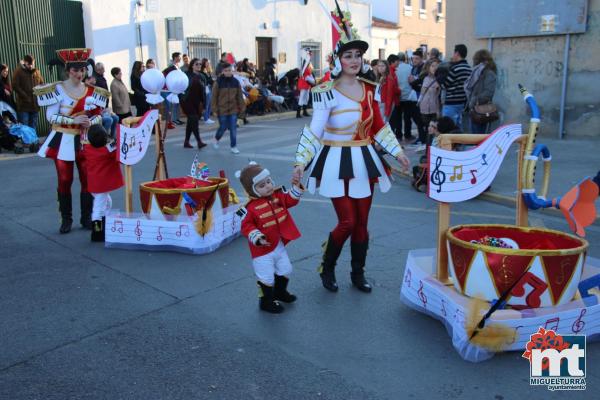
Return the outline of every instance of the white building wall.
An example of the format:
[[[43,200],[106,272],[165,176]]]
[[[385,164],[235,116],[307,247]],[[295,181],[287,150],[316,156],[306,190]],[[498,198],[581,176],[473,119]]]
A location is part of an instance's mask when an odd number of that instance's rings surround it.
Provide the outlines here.
[[[371,55],[371,59],[379,58],[379,49],[385,49],[385,58],[391,54],[397,54],[399,51],[398,29],[390,29],[374,27],[372,29],[371,47],[370,45]]]
[[[322,42],[322,66],[326,64],[325,57],[331,50],[331,24],[316,0],[311,1],[305,6],[303,0],[142,0],[143,6],[136,6],[135,0],[83,0],[84,26],[87,46],[93,48],[93,59],[104,63],[107,70],[106,78],[110,81],[110,68],[117,66],[123,68],[124,82],[128,85],[131,66],[135,60],[141,60],[136,21],[141,25],[143,59],[153,58],[161,70],[168,65],[171,51],[187,52],[187,37],[204,35],[208,37],[221,39],[222,51],[233,53],[238,60],[245,58],[256,62],[256,37],[273,37],[273,55],[276,59],[281,51],[286,53],[286,62],[277,64],[280,72],[298,67],[300,42],[308,40]],[[364,0],[349,0],[354,26],[365,41],[370,42],[371,5]],[[184,42],[166,41],[166,18],[183,17]],[[334,0],[323,0],[331,11],[334,6]],[[155,5],[157,11],[148,10],[148,5]],[[346,2],[341,0],[340,4],[344,9]],[[274,28],[274,22],[279,22],[279,27]]]

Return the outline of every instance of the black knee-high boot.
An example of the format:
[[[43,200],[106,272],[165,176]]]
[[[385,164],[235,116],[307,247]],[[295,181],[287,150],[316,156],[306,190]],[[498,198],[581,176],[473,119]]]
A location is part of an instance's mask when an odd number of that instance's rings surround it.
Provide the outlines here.
[[[93,206],[93,197],[91,193],[86,192],[82,192],[80,195],[80,199],[81,213],[80,224],[86,229],[92,229],[92,222],[91,217]]]
[[[284,311],[284,307],[274,298],[274,288],[266,285],[259,281],[257,283],[259,287],[259,306],[261,310],[271,313],[280,313]]]
[[[307,105],[305,105],[301,108],[303,108],[303,116],[310,117],[310,116],[307,111]]]
[[[296,301],[297,297],[287,291],[287,287],[289,282],[288,278],[284,276],[275,275],[274,294],[274,299],[287,303],[291,303]]]
[[[351,265],[352,269],[351,276],[351,280],[354,286],[361,291],[368,293],[373,289],[364,276],[364,269],[366,262],[366,258],[368,247],[368,240],[360,243],[351,242]]]
[[[58,197],[59,209],[61,216],[61,220],[60,233],[63,234],[70,232],[71,230],[73,220],[72,217],[72,198],[70,193],[64,194],[59,192],[57,195]]]
[[[334,292],[338,292],[338,287],[335,275],[335,267],[343,246],[338,246],[334,241],[330,232],[328,240],[323,245],[323,249],[324,249],[322,261],[318,269],[324,287],[328,290]]]
[[[296,112],[297,110],[296,118],[302,118],[301,113],[302,106],[298,105],[297,108],[297,109]]]

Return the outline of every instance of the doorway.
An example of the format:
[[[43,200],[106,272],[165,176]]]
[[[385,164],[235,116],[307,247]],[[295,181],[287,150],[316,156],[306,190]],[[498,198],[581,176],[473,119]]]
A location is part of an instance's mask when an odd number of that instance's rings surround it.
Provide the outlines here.
[[[273,47],[272,38],[268,37],[256,37],[256,57],[257,69],[258,73],[262,75],[265,68],[265,64],[269,59],[273,57]]]

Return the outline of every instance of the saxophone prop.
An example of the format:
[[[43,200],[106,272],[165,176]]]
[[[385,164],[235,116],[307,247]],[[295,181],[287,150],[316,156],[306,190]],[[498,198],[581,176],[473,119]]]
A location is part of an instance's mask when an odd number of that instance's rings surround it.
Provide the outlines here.
[[[523,86],[519,85],[521,93],[531,112],[531,116],[521,178],[523,198],[528,208],[533,210],[553,207],[560,210],[563,214],[573,232],[580,236],[585,236],[584,228],[592,224],[596,217],[596,211],[594,203],[599,193],[598,185],[589,177],[585,178],[565,194],[550,200],[546,198],[548,191],[550,180],[551,154],[547,146],[540,144],[535,144],[540,122],[540,111],[535,99]],[[536,193],[535,182],[536,165],[540,155],[544,162],[544,174],[540,196]]]

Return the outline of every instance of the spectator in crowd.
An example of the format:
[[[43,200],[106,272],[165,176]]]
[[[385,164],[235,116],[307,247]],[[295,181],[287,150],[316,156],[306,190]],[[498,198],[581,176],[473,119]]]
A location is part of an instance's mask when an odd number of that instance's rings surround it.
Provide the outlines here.
[[[188,55],[187,54],[183,54],[181,58],[182,58],[183,65],[180,68],[182,72],[187,73],[190,71],[190,60]]]
[[[168,124],[167,125],[168,129],[174,129],[175,125],[183,125],[184,123],[179,120],[179,104],[171,103],[167,101],[166,108],[166,116]],[[171,64],[166,68],[162,71],[165,78],[168,74],[176,69],[179,69],[179,65],[181,61],[181,53],[175,51],[172,55]],[[166,90],[162,92],[164,98],[168,97],[168,93]]]
[[[199,120],[206,102],[206,93],[205,89],[204,78],[201,73],[202,65],[200,59],[195,58],[190,61],[188,74],[189,80],[189,85],[183,97],[182,107],[187,116],[186,130],[185,135],[184,148],[194,148],[190,143],[190,137],[193,132],[199,150],[207,145],[200,139],[199,128]]]
[[[402,112],[400,107],[401,93],[401,87],[398,80],[397,73],[397,69],[400,64],[400,58],[396,54],[392,54],[387,57],[387,62],[389,70],[389,76],[396,81],[395,83],[399,90],[398,95],[398,99],[396,100],[396,104],[393,108],[389,119],[390,126],[394,132],[399,141],[402,139]]]
[[[412,53],[412,64],[411,73],[408,78],[409,83],[412,89],[415,91],[417,100],[419,98],[424,77],[428,74],[423,69],[424,64],[423,59],[423,51],[419,48]],[[410,110],[414,113],[413,119],[417,126],[419,138],[417,142],[419,144],[424,144],[427,136],[426,125],[423,124],[419,107],[415,100],[414,107]]]
[[[224,133],[228,128],[230,132],[230,140],[231,152],[235,154],[240,153],[236,146],[237,116],[245,111],[245,105],[240,84],[238,80],[233,75],[233,70],[231,65],[228,64],[219,66],[222,72],[213,86],[212,95],[212,108],[218,117],[219,123],[219,127],[215,136],[215,141],[213,145],[215,149],[219,148],[218,143]]]
[[[404,140],[407,142],[411,142],[415,139],[412,133],[412,128],[411,119],[419,127],[421,122],[416,111],[417,107],[416,103],[418,98],[417,99],[416,91],[410,86],[409,77],[411,76],[412,68],[407,62],[406,54],[402,52],[398,54],[399,64],[396,69],[396,74],[399,87],[401,91],[400,111],[401,111],[400,115],[398,116],[403,123]],[[397,136],[400,141],[401,136],[399,133]],[[402,127],[402,122],[400,122],[398,127]],[[397,131],[402,134],[402,128]]]
[[[225,65],[231,65],[228,60],[228,53],[224,52],[221,54],[220,61],[217,65],[216,72],[217,79],[221,74],[222,72],[221,68]]]
[[[99,62],[95,63],[94,71],[94,75],[96,82],[96,86],[103,88],[107,90],[108,90],[108,85],[106,80],[104,76],[105,71],[105,67],[103,63]]]
[[[440,96],[441,88],[435,77],[436,71],[440,63],[435,59],[431,59],[426,63],[424,68],[427,74],[423,80],[422,88],[420,94],[418,102],[422,120],[424,126],[429,127],[431,121],[436,121],[440,113]],[[430,143],[430,139],[425,135],[419,138],[423,145]]]
[[[453,119],[456,125],[460,128],[462,127],[462,116],[467,100],[464,88],[464,83],[471,74],[471,68],[465,59],[467,55],[467,47],[463,44],[459,44],[455,46],[451,65],[447,76],[443,84],[446,91],[445,101],[442,110],[443,116],[447,116]]]
[[[212,88],[214,81],[212,74],[212,67],[210,62],[207,58],[203,58],[201,62],[201,69],[200,73],[204,78],[204,82],[205,86],[206,94],[205,108],[203,118],[205,124],[214,124],[214,121],[210,118],[212,111],[211,105],[212,95]]]
[[[122,81],[122,70],[118,67],[111,68],[111,74],[113,77],[110,87],[112,102],[112,108],[119,118],[119,123],[125,118],[132,116],[131,110],[131,106],[128,89]]]
[[[391,74],[389,65],[386,60],[379,60],[375,70],[378,84],[375,98],[379,103],[381,114],[385,122],[389,121],[394,108],[398,106],[400,102],[400,90],[396,78],[395,73]]]
[[[16,96],[16,103],[18,119],[20,123],[27,125],[35,129],[37,125],[38,119],[39,107],[36,99],[33,93],[33,88],[38,85],[43,84],[44,80],[39,70],[35,68],[35,60],[33,56],[26,54],[20,64],[16,68],[13,74],[12,87]]]
[[[277,60],[272,57],[265,63],[265,75],[264,84],[271,92],[276,93],[277,91]]]
[[[143,87],[141,83],[141,76],[145,70],[144,64],[140,61],[135,61],[132,67],[132,71],[130,79],[131,88],[133,91],[133,104],[136,108],[136,116],[142,116],[145,112],[149,110],[149,105],[146,101],[146,94],[148,93]]]
[[[156,65],[154,60],[150,58],[151,59],[147,59],[145,66],[147,70],[148,69],[156,68]]]
[[[497,76],[496,78],[497,69],[491,53],[485,49],[481,49],[474,54],[473,59],[473,69],[471,74],[465,83],[464,88],[468,103],[468,110],[471,111],[477,105],[486,104],[492,102],[495,91]],[[472,133],[487,133],[489,127],[489,123],[483,124],[479,124],[470,119],[470,129]]]
[[[16,108],[13,98],[13,92],[9,74],[9,69],[8,65],[4,64],[0,64],[0,100],[8,104],[14,109]]]
[[[428,60],[436,60],[439,62],[443,61],[442,60],[441,57],[441,53],[439,49],[435,48],[431,48],[429,52],[429,56]]]

